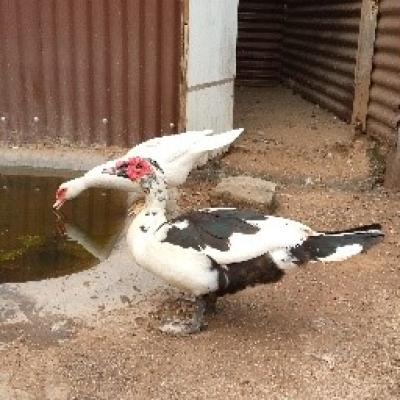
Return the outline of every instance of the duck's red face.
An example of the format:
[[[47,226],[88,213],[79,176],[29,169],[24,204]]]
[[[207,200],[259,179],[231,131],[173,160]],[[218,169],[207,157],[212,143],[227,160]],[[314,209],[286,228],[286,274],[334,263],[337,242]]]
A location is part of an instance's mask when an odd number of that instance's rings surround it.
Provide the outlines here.
[[[120,161],[116,163],[116,167],[111,170],[102,171],[111,174],[115,174],[118,176],[128,178],[133,181],[137,181],[147,176],[150,176],[154,174],[154,168],[150,162],[142,158],[138,157],[134,157],[126,161]]]
[[[53,205],[53,208],[57,210],[61,208],[67,199],[66,197],[67,193],[67,188],[63,187],[60,187],[56,192],[56,201]]]

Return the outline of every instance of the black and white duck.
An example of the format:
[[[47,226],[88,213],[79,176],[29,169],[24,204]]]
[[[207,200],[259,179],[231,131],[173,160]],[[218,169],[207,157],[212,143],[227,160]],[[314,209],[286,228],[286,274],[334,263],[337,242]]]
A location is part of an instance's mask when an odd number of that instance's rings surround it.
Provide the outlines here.
[[[203,327],[204,314],[208,304],[220,296],[236,292],[251,286],[279,281],[288,270],[294,269],[310,261],[332,262],[345,260],[368,249],[383,236],[380,225],[375,224],[334,232],[322,232],[316,231],[299,222],[279,217],[266,215],[253,211],[230,208],[212,208],[189,212],[167,221],[166,214],[167,187],[162,169],[155,161],[138,157],[134,157],[102,171],[105,173],[115,175],[140,185],[146,196],[144,208],[137,214],[130,226],[127,235],[128,244],[136,263],[175,287],[191,293],[196,297],[196,307],[191,321],[171,321],[162,326],[160,330],[173,334],[187,334],[197,332]]]

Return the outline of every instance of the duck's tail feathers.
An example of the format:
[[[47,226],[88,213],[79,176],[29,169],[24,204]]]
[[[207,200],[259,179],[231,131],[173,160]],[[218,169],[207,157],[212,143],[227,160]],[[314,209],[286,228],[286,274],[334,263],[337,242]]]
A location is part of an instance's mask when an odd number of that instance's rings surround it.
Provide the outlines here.
[[[299,246],[291,250],[294,257],[301,263],[309,261],[318,261],[327,262],[342,261],[360,253],[364,252],[381,240],[384,236],[380,224],[372,224],[342,231],[322,232],[315,235],[311,236]]]

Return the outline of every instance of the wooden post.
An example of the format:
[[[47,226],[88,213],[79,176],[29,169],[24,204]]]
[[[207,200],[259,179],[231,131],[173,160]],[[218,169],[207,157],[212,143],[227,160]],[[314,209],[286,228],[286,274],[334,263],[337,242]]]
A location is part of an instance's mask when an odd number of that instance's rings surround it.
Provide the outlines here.
[[[397,130],[397,145],[393,151],[389,155],[387,158],[386,163],[385,186],[391,189],[395,190],[400,191],[400,111],[394,122],[396,126]]]
[[[189,40],[189,0],[180,0],[181,8],[181,19],[182,17],[181,26],[181,51],[180,74],[180,101],[179,120],[177,130],[176,128],[177,133],[186,131],[186,126],[187,122],[186,113],[187,91],[188,90],[187,83],[187,75]]]
[[[375,40],[375,34],[377,23],[378,6],[379,0],[362,0],[361,15],[356,62],[355,75],[355,89],[353,105],[352,122],[359,130],[366,131],[366,123],[370,90]]]

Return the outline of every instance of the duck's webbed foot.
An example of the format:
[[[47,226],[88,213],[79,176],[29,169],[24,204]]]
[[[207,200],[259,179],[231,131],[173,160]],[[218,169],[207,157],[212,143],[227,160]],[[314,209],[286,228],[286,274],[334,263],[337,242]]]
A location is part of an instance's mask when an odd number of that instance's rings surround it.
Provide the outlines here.
[[[200,332],[204,326],[204,316],[207,306],[206,300],[205,296],[201,296],[196,298],[195,305],[195,309],[191,320],[169,320],[159,328],[161,332],[177,336],[187,335]]]

